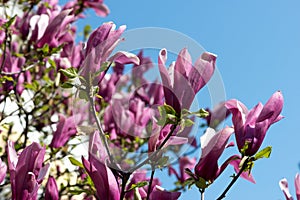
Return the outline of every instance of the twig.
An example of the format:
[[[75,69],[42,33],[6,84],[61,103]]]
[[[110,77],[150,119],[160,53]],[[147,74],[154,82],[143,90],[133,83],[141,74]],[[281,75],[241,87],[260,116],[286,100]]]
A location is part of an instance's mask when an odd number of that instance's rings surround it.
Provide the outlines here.
[[[155,170],[153,166],[152,165],[152,170],[150,179],[147,193],[147,198],[145,199],[149,200],[151,191],[151,189],[153,181]]]
[[[226,197],[226,195],[227,193],[237,180],[246,168],[249,160],[250,158],[250,157],[246,159],[237,175],[235,176],[234,177],[232,180],[221,195],[217,198],[217,200],[221,200]]]

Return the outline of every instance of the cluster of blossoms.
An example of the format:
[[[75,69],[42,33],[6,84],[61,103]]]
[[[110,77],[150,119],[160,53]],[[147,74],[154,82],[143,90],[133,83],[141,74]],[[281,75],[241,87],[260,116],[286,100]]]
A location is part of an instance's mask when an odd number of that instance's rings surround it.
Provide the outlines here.
[[[44,1],[17,1],[12,6],[9,1],[3,5],[0,21],[0,82],[0,103],[1,107],[0,126],[1,142],[2,146],[0,164],[0,196],[13,199],[57,199],[61,198],[108,199],[114,200],[125,199],[178,199],[187,186],[196,185],[203,196],[205,190],[218,178],[228,165],[232,165],[237,174],[232,181],[240,177],[255,182],[251,174],[254,161],[271,155],[271,146],[259,151],[270,126],[282,119],[283,96],[280,91],[275,92],[264,106],[261,102],[249,111],[243,103],[234,99],[222,102],[215,109],[203,109],[193,112],[189,110],[198,92],[206,85],[213,75],[216,64],[216,55],[205,51],[194,64],[186,47],[178,53],[177,60],[167,67],[167,49],[160,49],[158,56],[158,68],[161,80],[148,81],[145,73],[150,69],[156,67],[142,50],[137,54],[123,51],[113,52],[122,39],[121,35],[127,27],[121,25],[118,29],[113,22],[104,23],[90,34],[87,26],[84,33],[87,42],[76,43],[76,28],[73,23],[84,16],[83,12],[91,7],[100,16],[105,16],[110,12],[102,0],[94,1],[85,0],[71,1],[62,7],[54,0]],[[177,179],[176,188],[164,189],[160,179],[155,177],[155,169],[168,166],[169,175],[175,175]],[[200,158],[191,158],[188,153],[178,159],[178,168],[169,161],[168,152],[179,153],[183,145],[188,145],[193,149],[201,148]],[[200,146],[196,137],[191,134],[195,119],[200,117],[205,124],[205,133],[200,137]],[[219,166],[219,160],[226,148],[234,146],[229,140],[234,133],[238,153],[230,156]],[[80,159],[74,159],[77,144],[82,143],[84,139],[88,140],[87,155],[80,155]],[[219,124],[231,114],[233,126],[220,128]],[[65,167],[67,160],[76,168],[72,170]],[[131,74],[125,73],[125,66],[132,66]],[[146,171],[145,166],[150,166],[151,175]],[[290,195],[285,187],[285,195],[290,199]],[[282,188],[288,184],[283,179]],[[219,198],[225,198],[226,191]],[[88,136],[81,137],[82,133]]]

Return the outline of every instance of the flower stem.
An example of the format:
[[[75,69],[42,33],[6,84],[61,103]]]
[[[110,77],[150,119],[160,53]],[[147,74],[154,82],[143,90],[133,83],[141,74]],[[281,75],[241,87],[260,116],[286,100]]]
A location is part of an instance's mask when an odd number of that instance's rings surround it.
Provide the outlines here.
[[[150,197],[151,189],[153,181],[155,170],[153,166],[152,169],[152,170],[150,179],[147,193],[147,198],[145,199],[149,200]]]
[[[161,144],[157,149],[155,152],[154,152],[146,159],[142,162],[136,166],[131,169],[130,171],[133,172],[138,169],[145,165],[146,164],[151,160],[159,153],[162,148],[166,143],[170,137],[171,137],[175,130],[177,126],[177,124],[176,124],[172,126],[170,131],[166,138],[164,140]]]
[[[90,101],[93,116],[95,119],[97,125],[98,131],[99,129],[101,139],[107,152],[110,162],[110,164],[112,164],[114,168],[117,167],[116,169],[119,169],[115,163],[114,159],[109,149],[108,143],[100,121],[98,117],[97,116],[96,112],[95,105],[94,97],[93,97],[89,95],[89,103]]]
[[[125,195],[126,191],[125,193],[126,185],[130,177],[131,173],[123,173],[122,182],[122,188],[120,198],[120,200],[123,200],[125,196]]]
[[[199,190],[201,194],[201,200],[204,200],[205,198],[205,194],[204,196],[205,189],[199,189]]]
[[[250,158],[250,157],[246,159],[237,175],[235,176],[234,177],[232,180],[221,195],[217,198],[217,200],[221,200],[226,197],[226,195],[227,193],[237,180],[245,169],[246,169],[248,162]]]

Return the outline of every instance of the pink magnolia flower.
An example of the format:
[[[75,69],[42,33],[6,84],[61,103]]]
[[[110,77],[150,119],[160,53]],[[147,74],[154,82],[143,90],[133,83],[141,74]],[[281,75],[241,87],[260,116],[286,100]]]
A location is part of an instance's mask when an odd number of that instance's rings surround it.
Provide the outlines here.
[[[82,158],[82,162],[84,166],[85,169],[91,178],[95,186],[96,190],[96,194],[97,198],[101,199],[112,200],[119,200],[120,198],[120,189],[117,181],[111,170],[104,164],[96,158],[91,154],[89,154],[89,160],[86,160],[83,156]]]
[[[46,186],[45,196],[45,200],[58,200],[59,198],[59,194],[57,185],[55,180],[54,177],[50,176],[49,176]]]
[[[6,176],[7,168],[7,164],[6,166],[5,162],[2,161],[0,157],[0,186],[1,184],[4,180]]]
[[[110,133],[110,138],[115,139],[119,136],[125,137],[136,136],[140,136],[145,134],[146,126],[150,123],[152,115],[152,109],[146,106],[144,102],[137,98],[129,99],[131,98],[126,96],[121,98],[116,98],[112,100],[109,107],[107,107],[104,117],[105,131]]]
[[[229,127],[226,127],[218,132],[211,128],[208,128],[205,134],[200,138],[201,142],[201,147],[202,151],[200,160],[199,161],[195,167],[195,175],[204,179],[207,181],[212,182],[221,174],[235,156],[232,156],[229,158],[219,167],[218,162],[218,160],[227,146],[227,143],[229,139],[233,132],[233,129]]]
[[[150,200],[176,200],[180,197],[181,193],[182,192],[170,192],[165,190],[165,189],[161,187],[156,185],[150,195]]]
[[[55,132],[53,133],[53,137],[51,142],[49,146],[55,148],[59,148],[65,145],[71,137],[76,135],[77,131],[76,126],[77,125],[76,120],[81,116],[78,114],[66,118],[65,116],[61,115],[59,115],[59,123],[57,124],[57,128]]]
[[[283,106],[283,97],[281,91],[275,92],[264,106],[260,103],[253,108],[249,112],[245,105],[235,99],[227,101],[225,105],[230,111],[233,114],[232,119],[234,126],[235,135],[238,148],[240,152],[247,143],[248,147],[245,153],[246,156],[252,156],[257,152],[261,145],[268,129],[272,124],[278,121],[283,118],[280,114],[282,110]]]
[[[197,92],[209,81],[213,74],[215,67],[216,56],[210,53],[206,52],[201,55],[195,63],[193,67],[192,63],[191,58],[186,48],[183,48],[180,52],[177,58],[176,62],[171,64],[167,71],[165,64],[167,60],[167,50],[163,49],[160,51],[158,61],[159,69],[162,81],[164,87],[165,101],[166,103],[174,108],[176,112],[180,114],[182,109],[189,109],[190,106]]]
[[[284,194],[286,198],[286,200],[293,200],[293,198],[289,191],[288,184],[287,178],[286,180],[285,178],[279,181],[279,185]],[[300,200],[300,175],[297,173],[295,177],[295,181],[294,181],[296,192],[296,196],[297,200]]]
[[[117,53],[110,57],[109,57],[112,52],[116,46],[121,40],[120,37],[126,28],[126,26],[122,26],[117,30],[115,30],[115,24],[111,23],[104,23],[91,34],[87,42],[86,48],[84,54],[84,60],[82,66],[82,70],[81,74],[88,79],[90,75],[95,73],[100,69],[101,65],[107,61],[111,63],[116,62],[122,64],[128,64],[130,63],[139,64],[139,60],[137,56],[133,54],[126,52],[121,51]],[[106,72],[102,72],[99,78],[98,83],[103,79]]]
[[[33,41],[37,41],[36,43],[37,47],[41,48],[42,47],[46,44],[48,44],[50,48],[51,47],[56,47],[66,41],[62,39],[66,36],[68,29],[69,31],[69,26],[75,19],[74,15],[69,15],[71,11],[71,9],[67,10],[64,10],[55,16],[55,17],[44,14],[33,16],[30,22],[30,23],[33,30],[31,40]]]
[[[179,160],[179,173],[174,169],[172,165],[170,165],[168,169],[169,169],[169,175],[174,174],[181,183],[182,183],[187,179],[189,178],[189,175],[185,173],[185,170],[186,168],[191,169],[195,167],[196,162],[196,158],[191,158],[186,156],[184,157],[180,157]]]
[[[9,73],[15,73],[12,75],[10,75],[14,80],[16,84],[15,87],[16,91],[19,95],[23,92],[24,88],[24,82],[31,82],[31,76],[29,71],[21,72],[22,68],[26,61],[24,57],[16,57],[11,54],[7,49],[6,53],[6,57],[2,56],[0,58],[0,63],[4,62],[3,63],[3,71]],[[6,81],[2,86],[4,91],[10,91],[14,89],[14,82],[12,81]],[[13,43],[15,47],[15,45],[17,44]],[[20,72],[20,75],[17,73]],[[4,61],[2,60],[5,59]]]
[[[19,156],[17,154],[15,150],[11,141],[8,141],[8,164],[9,168],[11,185],[12,193],[12,199],[14,200],[23,199],[27,199],[32,200],[37,199],[37,194],[39,187],[43,180],[49,168],[49,164],[43,166],[44,157],[45,153],[45,147],[42,148],[38,143],[33,143],[24,149]]]

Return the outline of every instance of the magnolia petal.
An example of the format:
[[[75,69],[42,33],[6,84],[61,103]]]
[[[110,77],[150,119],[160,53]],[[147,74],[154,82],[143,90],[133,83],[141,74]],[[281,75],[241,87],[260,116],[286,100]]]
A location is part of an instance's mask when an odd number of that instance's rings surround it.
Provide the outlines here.
[[[16,152],[14,146],[13,142],[9,140],[7,146],[8,144],[8,164],[10,171],[12,170],[16,170],[17,163],[18,161],[18,157]]]
[[[300,200],[300,176],[298,172],[295,177],[295,182],[294,180],[296,193],[297,200]]]
[[[259,122],[263,121],[267,119],[269,120],[270,124],[274,122],[280,114],[282,110],[284,101],[282,93],[279,91],[278,91],[273,94],[263,108],[258,118],[257,117],[257,122]]]
[[[48,172],[49,170],[50,164],[49,163],[47,164],[43,167],[41,169],[38,175],[37,180],[38,183],[42,183],[42,182],[44,178]]]
[[[56,179],[55,181],[54,177],[50,176],[47,182],[46,187],[45,196],[45,200],[57,200],[59,199],[59,195],[58,188],[56,183]]]
[[[166,147],[170,145],[179,145],[186,144],[188,142],[188,138],[181,137],[175,136],[171,136],[167,142],[166,143],[164,147]]]
[[[198,177],[202,177],[203,178],[207,181],[209,181],[213,182],[220,174],[221,173],[218,165],[218,160],[222,154],[225,148],[229,138],[233,132],[232,128],[227,127],[217,133],[212,129],[210,127],[207,133],[206,134],[205,139],[202,138],[202,144],[204,144],[204,146],[202,146],[202,154],[200,160],[195,167],[195,173]]]
[[[255,107],[250,110],[247,115],[246,118],[245,124],[250,126],[253,127],[254,127],[258,117],[260,114],[263,108],[263,105],[260,103],[258,103]]]
[[[140,61],[138,57],[135,54],[123,51],[120,51],[118,52],[111,57],[110,56],[109,61],[113,62],[117,62],[121,64],[132,64],[130,63],[134,64],[139,65]]]
[[[167,50],[165,49],[161,49],[159,53],[158,62],[159,69],[162,81],[164,88],[166,87],[170,89],[172,88],[171,81],[170,77],[165,65],[167,58]],[[166,97],[166,94],[165,95]]]
[[[55,44],[57,39],[55,39],[55,35],[60,31],[61,31],[59,27],[65,27],[66,23],[68,23],[75,18],[74,17],[73,15],[71,18],[67,18],[67,19],[64,23],[64,21],[68,15],[69,15],[72,10],[73,9],[67,9],[69,10],[64,10],[57,15],[49,24],[40,40],[38,41],[37,46],[39,47],[43,47],[44,44],[49,43],[50,45],[51,46]]]
[[[181,193],[182,192],[170,192],[165,190],[165,189],[161,187],[156,185],[150,195],[150,200],[176,200],[180,197]]]
[[[253,183],[256,183],[251,173],[250,175],[249,172],[242,172],[240,176],[240,177]],[[235,159],[230,162],[230,163],[234,168],[234,169],[237,174],[240,170],[239,166],[240,164],[241,158],[237,159]]]
[[[279,185],[284,194],[286,198],[286,200],[293,200],[293,198],[291,194],[290,193],[288,186],[288,182],[286,178],[283,179],[282,178],[279,182]]]
[[[189,79],[189,81],[195,93],[197,93],[200,89],[206,85],[206,84],[211,78],[213,74],[215,69],[216,55],[213,54],[208,52],[206,52],[202,54],[195,63],[194,68],[192,68],[192,69],[188,75]]]
[[[4,180],[6,176],[7,168],[7,164],[6,166],[5,162],[2,161],[0,157],[0,186],[1,184]]]

